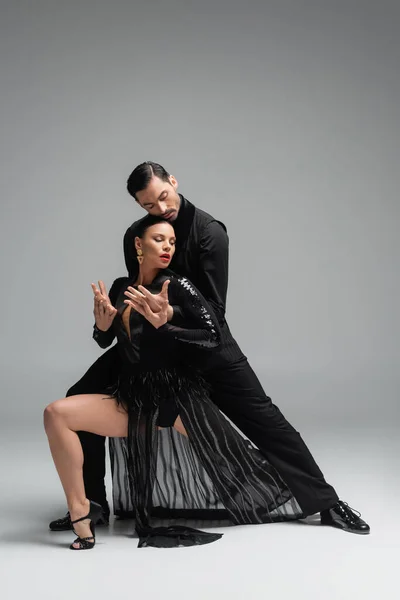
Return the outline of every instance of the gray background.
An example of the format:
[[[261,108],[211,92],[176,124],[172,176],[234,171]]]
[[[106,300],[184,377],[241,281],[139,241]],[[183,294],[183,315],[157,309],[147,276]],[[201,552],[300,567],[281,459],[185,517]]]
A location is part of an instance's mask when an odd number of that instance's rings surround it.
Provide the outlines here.
[[[269,393],[291,422],[300,429],[332,484],[375,525],[375,538],[361,539],[330,530],[319,538],[314,527],[299,530],[266,528],[228,530],[222,545],[185,553],[137,551],[131,539],[124,550],[111,536],[103,547],[103,560],[134,558],[144,575],[155,564],[173,587],[176,561],[185,566],[181,590],[202,572],[192,598],[211,597],[204,573],[209,573],[216,598],[222,585],[231,586],[230,597],[264,598],[265,587],[263,555],[275,560],[270,583],[302,596],[297,583],[286,576],[284,565],[302,564],[300,579],[308,572],[303,597],[329,598],[324,586],[328,581],[331,598],[347,598],[352,590],[373,594],[373,583],[378,581],[376,552],[390,565],[391,531],[396,518],[387,512],[393,499],[398,501],[399,365],[399,153],[400,149],[399,2],[289,0],[239,2],[235,1],[138,1],[1,1],[1,307],[1,422],[3,514],[11,518],[6,540],[19,554],[8,553],[11,597],[16,597],[14,571],[27,547],[45,560],[54,555],[53,574],[72,558],[44,533],[48,519],[64,503],[46,447],[41,421],[44,405],[64,394],[101,352],[91,339],[92,305],[90,282],[102,277],[109,284],[124,272],[122,237],[127,226],[143,214],[125,190],[125,180],[134,166],[144,160],[157,160],[178,178],[180,189],[190,200],[226,223],[231,239],[228,317],[232,330]],[[30,574],[43,597],[55,597],[45,576],[37,569]],[[255,552],[249,577],[238,577],[244,552]],[[293,550],[283,565],[268,543]],[[14,533],[24,508],[30,545],[25,546],[26,532]],[[90,563],[104,587],[99,548]],[[82,570],[79,589],[91,589]],[[121,570],[113,584],[125,586]],[[28,487],[34,509],[26,509]],[[317,548],[324,544],[326,562]],[[314,579],[314,565],[323,579]]]

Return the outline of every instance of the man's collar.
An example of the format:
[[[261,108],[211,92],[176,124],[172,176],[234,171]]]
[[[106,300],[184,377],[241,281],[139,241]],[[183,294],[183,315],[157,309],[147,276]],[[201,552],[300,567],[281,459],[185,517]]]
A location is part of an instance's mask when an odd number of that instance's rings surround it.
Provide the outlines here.
[[[181,201],[179,212],[177,217],[172,224],[174,228],[176,237],[176,250],[179,252],[186,240],[188,236],[193,222],[195,211],[194,205],[189,202],[185,197],[179,194]]]

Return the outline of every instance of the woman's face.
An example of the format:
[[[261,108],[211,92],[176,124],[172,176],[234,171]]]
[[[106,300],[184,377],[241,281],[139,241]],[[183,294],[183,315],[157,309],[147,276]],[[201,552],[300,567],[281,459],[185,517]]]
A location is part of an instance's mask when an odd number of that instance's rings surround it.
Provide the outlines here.
[[[141,249],[143,253],[143,265],[152,268],[167,268],[169,265],[175,252],[175,233],[172,225],[166,222],[163,222],[150,226],[145,232],[143,238],[135,237],[135,245],[136,249]]]

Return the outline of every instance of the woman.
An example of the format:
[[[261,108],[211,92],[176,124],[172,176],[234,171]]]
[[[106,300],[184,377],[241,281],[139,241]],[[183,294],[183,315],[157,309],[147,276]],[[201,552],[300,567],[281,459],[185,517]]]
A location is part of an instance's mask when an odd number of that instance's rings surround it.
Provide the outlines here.
[[[148,545],[163,547],[208,543],[222,537],[186,527],[150,527],[151,516],[190,516],[211,513],[226,516],[235,524],[260,523],[302,518],[301,510],[285,483],[262,455],[236,431],[209,398],[207,386],[197,369],[205,353],[213,351],[219,344],[219,330],[211,309],[191,283],[167,269],[175,250],[175,233],[171,224],[159,218],[146,217],[135,243],[139,267],[137,279],[119,278],[111,286],[109,297],[101,281],[98,289],[92,284],[95,302],[95,339],[102,348],[109,346],[116,336],[122,364],[117,383],[102,394],[79,395],[56,401],[45,409],[44,422],[52,455],[65,492],[71,518],[77,538],[70,548],[75,550],[92,549],[95,544],[95,522],[101,517],[101,507],[86,498],[82,474],[83,453],[76,431],[86,431],[111,438],[114,496],[114,505],[123,494],[129,498],[135,518],[140,547]],[[158,307],[143,302],[143,298],[161,290],[164,301]],[[168,323],[173,310],[175,324],[178,316],[179,325]]]

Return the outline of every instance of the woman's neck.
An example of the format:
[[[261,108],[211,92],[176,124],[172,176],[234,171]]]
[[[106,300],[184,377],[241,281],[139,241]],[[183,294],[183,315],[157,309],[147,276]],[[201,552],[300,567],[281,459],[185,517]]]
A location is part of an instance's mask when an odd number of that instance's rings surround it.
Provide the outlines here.
[[[157,276],[160,270],[159,268],[147,268],[140,265],[139,269],[139,273],[135,283],[135,285],[150,285],[154,280]]]

